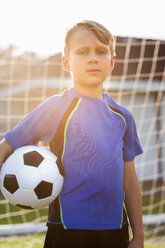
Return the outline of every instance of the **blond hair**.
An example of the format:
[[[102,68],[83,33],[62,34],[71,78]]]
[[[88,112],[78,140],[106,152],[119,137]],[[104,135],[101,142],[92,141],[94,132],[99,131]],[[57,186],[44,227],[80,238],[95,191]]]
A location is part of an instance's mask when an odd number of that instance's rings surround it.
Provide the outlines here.
[[[69,54],[69,47],[70,41],[72,37],[73,33],[79,29],[86,29],[92,31],[97,38],[103,43],[107,45],[109,45],[112,57],[116,55],[115,50],[115,42],[113,37],[110,31],[102,25],[101,24],[94,21],[91,21],[86,20],[82,21],[73,25],[67,32],[65,38],[64,55],[64,56],[68,56]]]

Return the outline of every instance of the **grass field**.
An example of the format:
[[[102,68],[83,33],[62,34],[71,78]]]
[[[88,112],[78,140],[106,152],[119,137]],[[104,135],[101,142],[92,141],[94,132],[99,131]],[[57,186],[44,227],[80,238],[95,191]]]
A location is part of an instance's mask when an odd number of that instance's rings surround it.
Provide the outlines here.
[[[45,235],[46,234],[37,234],[39,235],[26,236],[18,237],[16,236],[14,237],[0,238],[0,247],[3,248],[37,248],[42,248],[43,246]],[[145,248],[165,248],[165,245],[153,245],[147,244],[146,243]],[[148,239],[146,242],[149,243]]]
[[[45,235],[44,234],[40,234],[40,235],[27,236],[17,237],[18,236],[14,237],[1,238],[0,241],[0,247],[3,248],[35,248],[41,248],[43,247],[44,239]]]
[[[165,246],[160,246],[154,245],[156,246],[149,245],[145,245],[144,248],[165,248]]]
[[[7,208],[9,213],[15,213],[14,216],[10,215],[9,216],[9,217],[1,217],[0,220],[0,224],[13,224],[24,223],[25,218],[26,220],[26,222],[31,222],[36,219],[36,216],[40,216],[41,219],[42,217],[42,221],[46,221],[47,219],[48,212],[48,208],[45,208],[37,209],[33,211],[27,211],[23,219],[21,214],[20,213],[21,209],[15,206],[8,202],[7,204]],[[0,204],[0,210],[1,216],[6,213],[6,204]]]

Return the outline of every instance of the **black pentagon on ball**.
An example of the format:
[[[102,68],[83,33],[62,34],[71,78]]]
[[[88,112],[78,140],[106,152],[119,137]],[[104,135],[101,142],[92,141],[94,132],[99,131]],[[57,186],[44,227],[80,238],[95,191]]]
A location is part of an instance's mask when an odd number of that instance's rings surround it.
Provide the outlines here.
[[[29,210],[27,209],[31,210],[34,209],[32,207],[19,204],[15,205],[20,208],[26,209]]]
[[[4,180],[3,184],[4,188],[12,194],[17,191],[17,190],[19,187],[17,179],[15,175],[11,174],[6,174]]]
[[[53,184],[45,181],[41,181],[34,190],[34,191],[36,194],[39,200],[40,199],[41,199],[51,196],[53,187]]]
[[[40,164],[44,159],[44,158],[41,154],[36,151],[30,151],[32,152],[25,153],[23,156],[24,160],[24,164],[28,166],[31,166],[38,167]]]

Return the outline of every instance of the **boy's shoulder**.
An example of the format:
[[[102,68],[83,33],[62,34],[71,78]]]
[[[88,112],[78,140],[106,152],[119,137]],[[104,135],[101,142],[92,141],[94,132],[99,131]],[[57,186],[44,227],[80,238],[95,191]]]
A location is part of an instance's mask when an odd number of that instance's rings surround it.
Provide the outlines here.
[[[122,113],[126,120],[130,119],[132,116],[131,112],[125,107],[117,103],[108,93],[104,93],[105,95],[106,100],[109,106],[114,109],[120,111]]]
[[[71,103],[73,99],[72,95],[67,92],[70,90],[64,90],[62,93],[51,96],[44,101],[40,104],[38,105],[34,111],[36,116],[41,116],[39,115],[45,114],[48,116],[55,116],[59,118],[64,114],[68,107]]]
[[[59,94],[54,94],[56,95],[51,96],[45,100],[45,101],[40,104],[43,105],[44,105],[48,107],[54,106],[54,108],[57,104],[58,107],[62,106],[66,101],[66,103],[70,100],[72,100],[70,95],[69,93],[69,89],[65,89],[64,91]]]

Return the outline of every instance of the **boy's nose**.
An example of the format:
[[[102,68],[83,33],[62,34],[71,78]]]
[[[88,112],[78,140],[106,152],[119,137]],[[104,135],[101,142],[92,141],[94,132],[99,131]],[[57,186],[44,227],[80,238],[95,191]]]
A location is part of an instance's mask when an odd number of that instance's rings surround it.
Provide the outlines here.
[[[89,56],[88,62],[91,63],[97,63],[98,62],[97,57],[95,53],[91,53]]]

